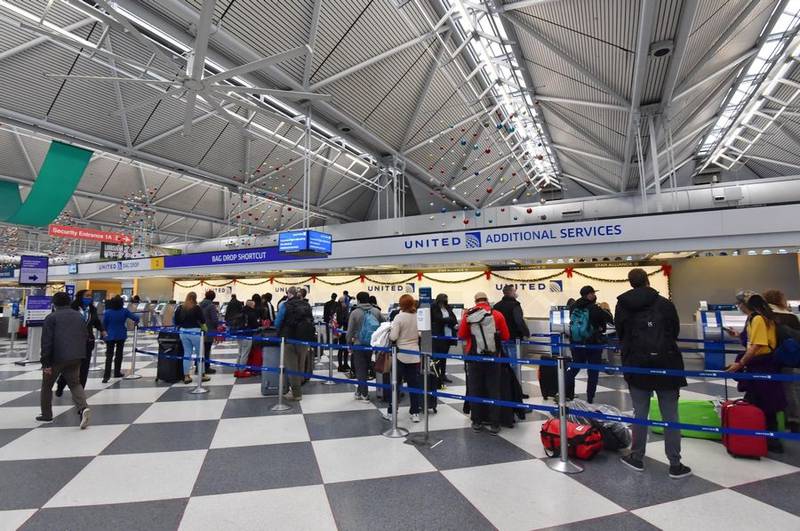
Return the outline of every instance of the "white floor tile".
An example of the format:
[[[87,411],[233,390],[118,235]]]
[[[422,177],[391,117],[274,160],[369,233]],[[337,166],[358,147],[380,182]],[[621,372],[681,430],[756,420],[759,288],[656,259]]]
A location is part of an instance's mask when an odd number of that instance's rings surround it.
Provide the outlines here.
[[[115,384],[119,379],[111,379],[109,382],[105,383],[102,382],[102,378],[89,378],[85,387],[85,390],[103,390]]]
[[[499,436],[505,439],[523,450],[536,457],[541,458],[547,457],[541,441],[540,431],[544,421],[532,421],[530,422],[523,422],[517,423],[514,429],[506,430],[501,430]]]
[[[447,386],[447,388],[441,390],[441,392],[450,393],[464,396],[466,393],[466,385],[462,386]],[[463,402],[462,400],[444,397],[439,397],[439,400],[447,404],[459,404]]]
[[[154,403],[168,388],[164,387],[142,387],[140,388],[123,388],[105,389],[89,397],[87,401],[90,405],[113,404]]]
[[[7,381],[34,380],[42,381],[42,370],[36,370],[34,371],[26,371],[16,375],[7,379]]]
[[[234,385],[236,381],[236,378],[234,378],[233,374],[228,374],[218,373],[210,375],[210,381],[204,383],[205,386],[215,386]]]
[[[229,396],[230,399],[259,398],[264,397],[261,393],[261,383],[249,383],[247,384],[240,384],[234,385]]]
[[[183,421],[216,420],[221,418],[227,400],[189,400],[185,401],[179,401],[157,402],[150,406],[134,423],[149,423]]]
[[[438,406],[438,413],[431,413],[429,416],[429,431],[468,428],[471,424],[469,417],[460,412],[460,405],[456,405],[457,410],[448,405],[440,403]],[[401,407],[398,419],[398,424],[408,429],[413,433],[424,432],[424,417],[420,416],[422,420],[418,423],[410,423],[409,407]]]
[[[21,436],[0,449],[0,461],[88,456],[95,456],[101,452],[126,429],[128,425],[98,425],[82,430],[77,427],[59,427],[35,429]]]
[[[117,455],[109,456],[98,456],[52,498],[44,507],[63,507],[133,502],[189,497],[205,457],[206,449],[193,451]]]
[[[550,470],[542,460],[532,460],[446,471],[442,473],[494,526],[505,531],[522,530],[562,525],[568,523],[623,512],[622,508],[604,497],[563,474]]]
[[[302,415],[284,415],[282,416],[267,416],[259,417],[222,419],[219,423],[210,448],[221,448],[299,442],[309,441],[310,437],[304,419]]]
[[[6,391],[4,392],[0,392],[0,405],[11,401],[26,395],[32,391]]]
[[[34,418],[42,413],[39,407],[4,407],[0,412],[0,429],[29,428],[34,428],[43,424],[36,421]],[[72,408],[72,406],[53,406],[53,415],[57,416]]]
[[[306,414],[346,411],[361,410],[374,410],[373,404],[369,402],[355,400],[353,394],[348,388],[346,392],[313,394],[304,394],[301,403],[302,411]]]
[[[298,487],[197,497],[190,498],[179,529],[184,531],[216,529],[221,530],[260,530],[267,529],[316,530],[336,530],[336,525],[323,485]]]
[[[14,510],[0,511],[0,531],[15,531],[25,523],[38,509],[24,509],[22,510]]]
[[[682,460],[687,466],[691,467],[695,475],[726,487],[731,487],[742,484],[788,474],[800,471],[799,468],[780,462],[765,458],[759,460],[737,459],[728,454],[723,445],[717,442],[705,440],[682,438]],[[647,444],[647,456],[660,461],[667,463],[668,461],[664,453],[664,443],[660,441]]]
[[[694,531],[700,528],[727,530],[752,530],[756,529],[773,530],[783,530],[800,529],[800,518],[791,514],[734,491],[730,490],[720,490],[671,502],[635,510],[633,513],[661,529]]]
[[[435,471],[435,469],[415,447],[403,443],[403,439],[391,439],[380,436],[370,437],[350,438],[345,441],[335,440],[313,441],[313,445],[324,483],[329,483],[376,478]]]

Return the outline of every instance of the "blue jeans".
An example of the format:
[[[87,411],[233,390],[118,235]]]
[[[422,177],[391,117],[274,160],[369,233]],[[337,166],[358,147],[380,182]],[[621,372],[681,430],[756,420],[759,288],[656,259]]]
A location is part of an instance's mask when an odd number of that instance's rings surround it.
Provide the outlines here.
[[[572,359],[575,363],[602,364],[602,354],[603,350],[598,348],[591,349],[585,348],[572,348]],[[587,395],[587,402],[593,403],[598,383],[599,372],[596,370],[588,370]],[[565,385],[567,398],[571,399],[574,398],[575,378],[581,369],[575,368],[571,368],[566,371]]]
[[[194,356],[200,356],[201,344],[200,328],[182,328],[181,330],[180,337],[183,348],[183,368],[185,376],[190,376],[191,374],[193,363],[192,359],[185,359]]]

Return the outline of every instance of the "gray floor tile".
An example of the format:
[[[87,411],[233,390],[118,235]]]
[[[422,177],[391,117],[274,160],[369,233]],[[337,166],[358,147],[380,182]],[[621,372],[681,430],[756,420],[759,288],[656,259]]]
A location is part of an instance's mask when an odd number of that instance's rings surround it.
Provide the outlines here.
[[[580,461],[585,468],[583,473],[570,476],[575,480],[597,492],[628,510],[633,510],[644,507],[673,501],[721,489],[721,486],[695,476],[679,480],[673,480],[668,477],[668,465],[649,458],[645,458],[645,470],[641,473],[629,469],[619,461],[620,454],[612,452],[602,452],[589,461]]]
[[[11,442],[31,430],[27,429],[0,429],[0,448]],[[2,409],[0,409],[0,415],[2,415]]]
[[[769,454],[769,458],[778,461],[795,466],[800,467],[800,441],[783,439],[782,442],[784,447],[784,451],[782,454],[771,452]]]
[[[796,495],[800,481],[800,472],[782,476],[738,486],[731,489],[800,517],[800,505]]]
[[[40,392],[35,391],[16,399],[5,403],[2,407],[36,407],[40,406]],[[64,405],[72,406],[74,404],[71,397],[71,394],[67,388],[61,397],[58,397],[53,394],[53,406]],[[85,391],[87,398],[99,392],[98,390]]]
[[[91,424],[96,425],[129,424],[136,420],[144,411],[150,407],[150,404],[142,403],[144,404],[128,404],[90,405],[91,413]],[[53,427],[78,426],[80,423],[80,418],[75,407],[57,416],[52,423],[43,425],[42,429]]]
[[[598,385],[603,387],[620,390],[627,391],[628,387],[627,383],[622,376],[612,375],[606,375],[601,373],[599,378]]]
[[[219,421],[189,421],[173,423],[148,423],[131,425],[103,451],[103,455],[154,452],[166,452],[203,449],[208,449],[217,427]]]
[[[175,401],[202,400],[208,400],[227,399],[232,389],[232,385],[215,385],[205,387],[209,392],[201,394],[194,394],[190,393],[190,388],[185,386],[173,387],[166,391],[159,397],[158,402]]]
[[[439,473],[435,472],[377,479],[330,484],[325,486],[338,529],[355,530],[417,530],[428,529],[462,531],[469,530],[495,529],[484,516]]]
[[[0,382],[0,392],[5,391],[29,391],[40,390],[42,385],[41,380],[5,380]],[[22,373],[17,373],[18,375]]]
[[[354,387],[348,384],[326,385],[321,380],[316,380],[314,381],[310,381],[302,386],[302,390],[303,394],[319,394],[338,393],[346,391],[355,392]],[[343,374],[334,372],[333,378],[347,378]],[[370,390],[374,395],[374,388],[370,388]]]
[[[240,492],[309,485],[321,484],[323,480],[310,442],[283,444],[217,449],[209,449],[193,490],[193,496]]]
[[[173,384],[161,381],[158,381],[153,378],[147,377],[143,377],[143,378],[132,380],[121,379],[107,388],[110,389],[125,388],[148,387],[171,387]]]
[[[628,391],[618,390],[616,391],[605,391],[596,393],[594,401],[595,404],[603,404],[610,405],[619,409],[622,411],[630,411],[633,407]],[[585,398],[585,394],[579,393],[579,398]]]
[[[20,529],[26,531],[64,529],[87,531],[103,531],[111,529],[175,531],[179,525],[189,498],[162,500],[135,503],[42,509],[33,515]]]
[[[222,418],[231,418],[254,417],[273,415],[290,414],[299,412],[299,407],[293,402],[289,403],[294,408],[288,412],[277,412],[271,411],[271,407],[278,403],[278,397],[265,397],[261,398],[232,399],[228,400],[222,414]]]
[[[446,470],[533,459],[534,457],[513,444],[500,437],[490,435],[485,432],[476,433],[469,428],[463,429],[443,430],[431,432],[431,439],[443,441],[434,448],[424,447],[417,448],[438,470]],[[527,429],[523,425],[512,429]]]
[[[708,382],[690,383],[688,386],[681,388],[683,390],[706,394],[712,397],[718,396],[721,397],[725,397],[726,388],[722,380],[709,380]],[[728,394],[731,396],[741,396],[743,393],[738,393],[732,389],[728,389]]]
[[[379,435],[389,427],[389,423],[382,418],[377,410],[371,409],[364,411],[352,411],[328,413],[310,414],[304,415],[307,427],[311,440],[319,440]]]
[[[543,528],[539,531],[653,531],[659,529],[646,521],[631,513],[625,512],[604,517],[591,519],[564,525],[546,528]]]
[[[41,507],[67,483],[75,477],[93,458],[87,457],[80,458],[46,459],[0,462],[0,510],[23,509]]]

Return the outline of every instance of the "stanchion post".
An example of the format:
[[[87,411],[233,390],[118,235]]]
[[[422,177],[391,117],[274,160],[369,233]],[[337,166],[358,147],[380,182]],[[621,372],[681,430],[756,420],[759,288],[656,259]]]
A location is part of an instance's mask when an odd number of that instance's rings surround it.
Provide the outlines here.
[[[97,352],[98,348],[97,345],[97,341],[96,341],[93,348],[93,356],[92,363],[89,370],[93,372],[96,371],[101,370],[97,363]],[[108,357],[108,351],[107,351],[109,347],[108,342],[105,342],[106,348],[106,354]]]
[[[560,455],[556,458],[547,459],[547,464],[552,470],[568,474],[575,474],[583,471],[583,467],[569,461],[568,450],[567,423],[566,388],[565,376],[566,370],[566,357],[562,355],[558,355],[557,360],[559,399],[558,397]]]
[[[392,427],[383,433],[384,436],[390,438],[401,438],[408,435],[408,430],[398,427],[398,419],[399,407],[397,379],[397,347],[393,345],[392,350],[391,379],[391,396],[392,412],[391,417]]]
[[[202,382],[204,374],[205,352],[205,334],[201,329],[200,338],[200,345],[199,356],[197,360],[197,381],[196,386],[188,393],[193,394],[204,394],[210,392],[202,386]]]
[[[136,362],[138,346],[138,325],[135,324],[133,332],[132,353],[132,358],[130,370],[129,374],[125,375],[123,379],[128,380],[132,380],[139,379],[142,377],[136,373]]]
[[[521,339],[517,338],[515,341],[516,352],[514,357],[518,362],[522,358],[521,353]],[[521,375],[522,366],[520,363],[516,363],[514,367],[514,371],[517,377],[517,380],[521,382],[522,380],[522,373]]]
[[[283,392],[284,394],[285,378],[285,337],[281,337],[280,346],[279,375],[278,403],[271,407],[271,411],[287,411],[293,408],[289,405],[284,403]]]
[[[336,382],[332,380],[333,376],[333,350],[331,340],[330,324],[326,324],[327,337],[328,345],[328,359],[329,357],[328,366],[328,374],[329,380],[324,381],[322,385],[336,385]]]

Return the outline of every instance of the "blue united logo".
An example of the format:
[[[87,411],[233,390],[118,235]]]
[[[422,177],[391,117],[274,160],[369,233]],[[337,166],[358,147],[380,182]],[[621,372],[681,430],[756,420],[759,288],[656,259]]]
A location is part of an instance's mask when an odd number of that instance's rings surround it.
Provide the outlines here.
[[[474,248],[480,248],[482,245],[481,236],[481,232],[465,232],[465,244],[467,249]]]
[[[549,286],[550,291],[553,292],[559,292],[557,293],[563,292],[563,281],[559,280],[551,280]]]

